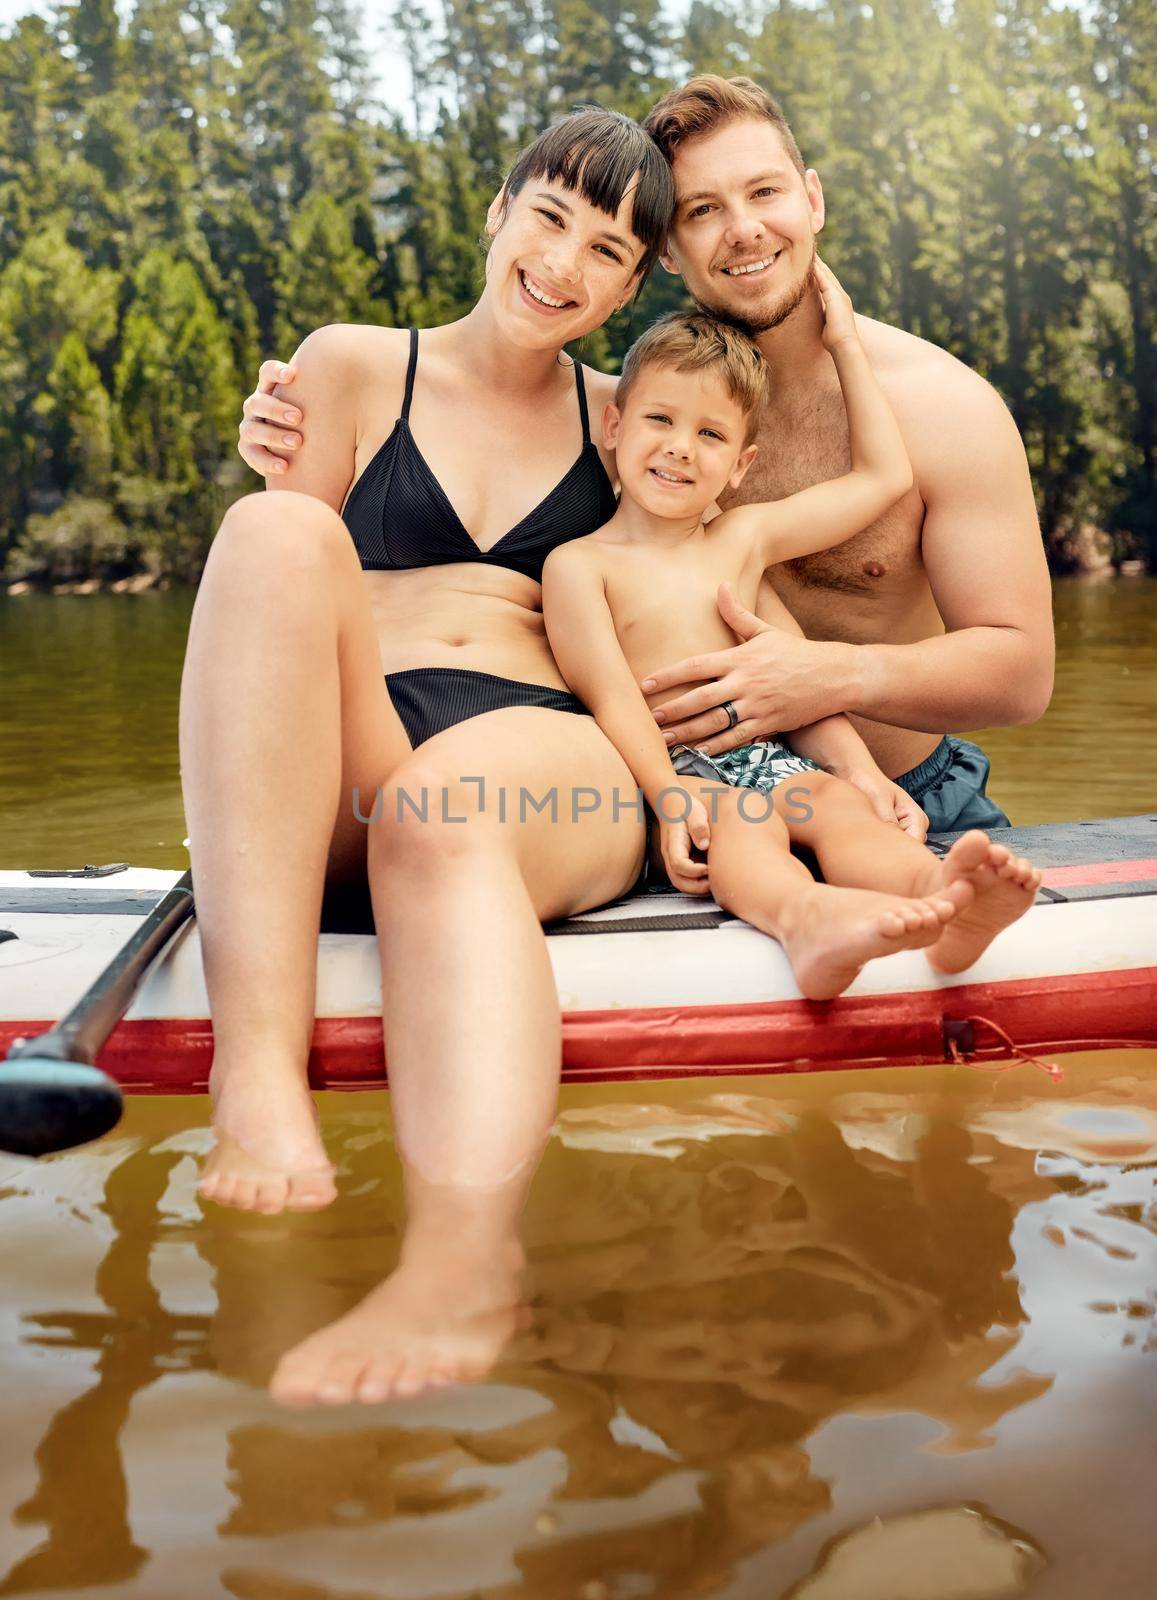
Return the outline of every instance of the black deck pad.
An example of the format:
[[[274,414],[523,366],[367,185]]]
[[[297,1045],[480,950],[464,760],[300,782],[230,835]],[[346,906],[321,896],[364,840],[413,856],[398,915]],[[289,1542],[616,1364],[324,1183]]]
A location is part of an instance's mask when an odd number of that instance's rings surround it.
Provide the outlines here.
[[[1092,868],[1085,881],[1072,869],[1064,876],[1076,878],[1041,889],[1041,903],[1157,895],[1157,816],[1152,814],[994,830],[992,837],[1046,870]],[[145,916],[165,890],[117,889],[115,877],[95,882],[79,878],[35,878],[29,873],[27,886],[0,888],[0,914],[29,913]],[[551,936],[606,932],[660,931],[714,927],[729,920],[724,912],[701,906],[669,887],[655,887],[630,899],[551,926]],[[373,933],[373,921],[368,888],[363,885],[326,894],[322,915],[322,931],[333,933]],[[928,844],[943,855],[959,834],[930,835]],[[1136,875],[1120,875],[1116,863],[1137,863]]]

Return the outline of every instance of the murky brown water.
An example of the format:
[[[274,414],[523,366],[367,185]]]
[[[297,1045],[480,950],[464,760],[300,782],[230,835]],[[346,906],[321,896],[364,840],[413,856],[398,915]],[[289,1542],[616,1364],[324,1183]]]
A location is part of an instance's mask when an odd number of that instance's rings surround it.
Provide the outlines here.
[[[0,1593],[354,1600],[437,1597],[806,1596],[813,1600],[1149,1599],[1155,1551],[1157,1055],[1070,1057],[1059,1089],[1026,1067],[1004,1076],[913,1070],[693,1085],[570,1090],[528,1214],[536,1322],[488,1384],[365,1412],[283,1413],[261,1387],[278,1353],[366,1292],[393,1260],[401,1220],[397,1167],[380,1099],[328,1096],[325,1125],[341,1171],[342,1199],[330,1213],[284,1221],[201,1212],[192,1185],[207,1135],[199,1102],[135,1101],[119,1135],[81,1157],[3,1166],[0,1262],[5,1447],[0,1472]],[[810,1585],[825,1548],[857,1530]]]
[[[399,1240],[401,1197],[384,1096],[323,1096],[326,1135],[342,1174],[340,1203],[316,1217],[259,1220],[199,1208],[195,1160],[209,1143],[202,1100],[134,1100],[115,1139],[38,1165],[0,1158],[0,1595],[265,1600],[634,1600],[718,1596],[733,1600],[1149,1600],[1155,1591],[1157,1458],[1157,1051],[1067,1057],[1061,1086],[1025,1066],[1003,1076],[930,1069],[569,1090],[528,1213],[536,1321],[487,1384],[364,1412],[283,1413],[262,1386],[285,1347],[359,1299],[390,1266]],[[7,731],[0,755],[1,863],[67,864],[99,858],[182,865],[173,724],[187,597],[105,597],[1,605]],[[1039,727],[987,733],[996,793],[1019,822],[1147,810],[1157,801],[1157,583],[1056,585],[1061,653],[1055,707]]]

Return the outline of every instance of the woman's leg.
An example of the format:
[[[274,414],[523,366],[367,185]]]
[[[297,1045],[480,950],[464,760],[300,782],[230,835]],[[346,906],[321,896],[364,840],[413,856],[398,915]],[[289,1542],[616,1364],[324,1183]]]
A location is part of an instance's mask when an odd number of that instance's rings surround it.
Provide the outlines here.
[[[202,1180],[201,1194],[218,1202],[263,1211],[316,1208],[334,1197],[332,1173],[321,1142],[305,1072],[314,1016],[318,928],[325,877],[342,878],[363,871],[367,829],[353,817],[352,785],[369,796],[411,749],[386,692],[364,578],[347,532],[337,516],[316,499],[291,493],[266,492],[243,499],[228,512],[213,544],[194,606],[181,689],[180,755],[200,937],[214,1032],[211,1084],[217,1145]]]
[[[515,1227],[556,1111],[561,1047],[559,1003],[541,922],[613,899],[631,886],[643,859],[643,828],[630,772],[590,718],[524,707],[476,717],[426,743],[386,786],[381,821],[370,831],[369,872],[383,959],[383,997],[388,1066],[399,1151],[405,1171],[408,1219],[398,1271],[352,1312],[288,1354],[274,1378],[273,1394],[289,1403],[371,1401],[483,1373],[493,1363],[515,1323],[522,1256]]]
[[[847,988],[867,961],[898,950],[932,945],[971,894],[968,889],[939,887],[934,893],[877,893],[816,883],[804,865],[790,853],[789,829],[771,796],[744,789],[725,790],[689,777],[681,781],[690,789],[697,789],[712,821],[708,860],[710,888],[721,905],[781,942],[803,995],[816,1000],[832,999]],[[908,840],[919,853],[923,848]]]
[[[950,923],[930,944],[927,958],[939,970],[956,972],[972,964],[999,932],[1023,915],[1032,905],[1042,877],[1026,858],[1016,858],[1006,846],[992,841],[983,832],[974,829],[960,836],[943,859],[897,827],[876,817],[866,797],[852,785],[825,773],[816,773],[774,790],[777,812],[784,817],[791,840],[813,848],[828,883],[917,896],[957,896],[962,884],[972,890]],[[788,796],[805,801],[811,816]]]

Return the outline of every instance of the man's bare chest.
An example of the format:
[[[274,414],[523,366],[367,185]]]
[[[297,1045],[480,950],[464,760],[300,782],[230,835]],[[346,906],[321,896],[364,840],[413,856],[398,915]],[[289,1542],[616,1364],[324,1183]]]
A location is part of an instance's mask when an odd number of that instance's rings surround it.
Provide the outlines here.
[[[867,528],[838,546],[787,562],[769,574],[782,598],[801,591],[816,590],[860,596],[895,596],[924,581],[920,549],[923,508],[917,493],[910,493]],[[767,416],[757,440],[759,452],[738,492],[721,501],[723,507],[780,499],[848,472],[851,462],[846,416],[841,399],[836,407],[825,406],[802,422]]]

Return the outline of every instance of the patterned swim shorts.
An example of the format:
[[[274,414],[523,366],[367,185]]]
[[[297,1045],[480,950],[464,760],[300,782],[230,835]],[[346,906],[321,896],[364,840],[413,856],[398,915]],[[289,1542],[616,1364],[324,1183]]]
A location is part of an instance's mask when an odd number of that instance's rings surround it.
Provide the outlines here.
[[[773,739],[761,739],[713,757],[685,745],[672,746],[670,754],[677,773],[720,783],[733,787],[754,789],[765,794],[787,779],[824,769],[809,759],[797,755],[783,744]]]

